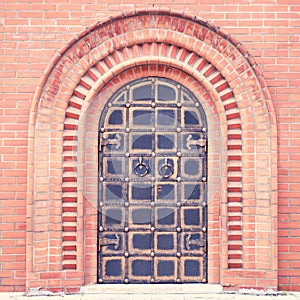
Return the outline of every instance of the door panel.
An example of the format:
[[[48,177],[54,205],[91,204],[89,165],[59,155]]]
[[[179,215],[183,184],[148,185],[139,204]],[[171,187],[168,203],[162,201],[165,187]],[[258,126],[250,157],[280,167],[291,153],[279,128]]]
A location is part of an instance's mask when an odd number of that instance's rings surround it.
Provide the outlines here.
[[[200,104],[191,93],[179,84],[169,80],[158,78],[148,78],[132,82],[123,88],[109,101],[100,119],[99,142],[99,220],[98,243],[98,283],[163,283],[206,282],[207,256],[207,225],[206,189],[207,181],[207,132],[205,114]]]

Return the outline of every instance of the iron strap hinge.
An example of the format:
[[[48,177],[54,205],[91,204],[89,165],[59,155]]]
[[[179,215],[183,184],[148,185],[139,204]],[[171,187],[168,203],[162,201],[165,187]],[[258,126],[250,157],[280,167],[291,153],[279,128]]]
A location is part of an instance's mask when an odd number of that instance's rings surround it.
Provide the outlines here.
[[[197,146],[204,147],[204,152],[208,151],[207,150],[206,148],[207,140],[205,138],[193,139],[193,137],[190,133],[190,136],[189,134],[186,141],[186,145],[187,149],[191,150],[192,148],[192,146]]]
[[[187,250],[191,250],[191,246],[193,245],[195,246],[204,247],[205,245],[205,244],[204,240],[200,239],[192,239],[192,235],[190,234],[189,234],[186,239],[186,246]]]
[[[120,236],[118,234],[114,234],[115,238],[106,238],[104,237],[99,239],[99,251],[101,250],[101,246],[114,245],[114,249],[117,250],[119,248],[120,240]]]
[[[113,145],[115,145],[115,149],[117,149],[118,150],[121,146],[121,136],[117,133],[114,138],[101,138],[100,141],[100,152],[102,147],[102,146]]]

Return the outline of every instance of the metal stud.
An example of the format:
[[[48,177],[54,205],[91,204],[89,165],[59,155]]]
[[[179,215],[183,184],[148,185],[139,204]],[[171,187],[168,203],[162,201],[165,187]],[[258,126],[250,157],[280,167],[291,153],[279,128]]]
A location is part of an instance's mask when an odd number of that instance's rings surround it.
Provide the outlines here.
[[[204,284],[206,282],[206,278],[203,278],[202,281]]]
[[[150,255],[152,256],[150,257],[154,257],[155,255],[154,251],[151,251]]]
[[[208,204],[205,202],[206,201],[202,202],[202,206],[204,207]]]
[[[203,132],[206,132],[206,128],[204,126],[202,129]]]
[[[150,229],[152,233],[153,231],[154,233],[155,229],[152,225]]]
[[[151,177],[151,181],[154,182],[155,181],[155,177]]]
[[[179,126],[176,130],[179,134],[182,130]]]
[[[176,230],[177,232],[181,232],[182,228],[181,230],[181,227],[177,227]]]
[[[127,128],[125,129],[126,133],[128,133],[132,130],[129,128]]]
[[[103,126],[100,130],[102,133],[105,132],[105,128]]]
[[[125,177],[125,182],[129,182],[130,181],[129,177]]]
[[[206,177],[202,177],[202,181],[205,182],[207,181],[207,178]]]
[[[152,208],[153,207],[155,206],[155,202],[153,200],[151,203]]]
[[[129,202],[125,202],[124,206],[125,204],[125,207],[129,207]]]
[[[105,231],[104,230],[104,229],[101,225],[99,228],[100,233],[101,232]]]
[[[181,253],[179,252],[177,252],[176,255],[177,257],[181,257]]]
[[[176,281],[177,283],[181,283],[181,279],[179,277]]]
[[[181,157],[182,155],[182,153],[181,152],[177,152],[177,157]]]
[[[177,202],[177,207],[180,207],[181,206],[181,202]]]
[[[126,152],[125,155],[125,157],[128,157],[126,158],[130,157],[130,153],[128,152]]]
[[[152,157],[155,157],[156,155],[155,151],[154,153],[153,151],[151,154]]]
[[[124,255],[126,258],[129,257],[129,253],[126,251],[124,254]]]
[[[155,126],[154,128],[153,126],[151,129],[152,132],[155,132],[156,130]]]
[[[176,178],[177,182],[181,182],[182,178],[181,180],[181,177],[178,177]]]
[[[126,88],[128,91],[130,89],[130,85],[127,85]]]
[[[128,108],[132,105],[128,102],[125,104],[126,108]]]
[[[111,108],[112,107],[112,103],[108,103],[108,107]]]
[[[101,176],[99,179],[100,182],[103,182],[104,181],[104,177]]]
[[[128,232],[129,230],[128,226],[127,228],[126,226],[124,229],[124,232]]]
[[[156,106],[155,102],[152,102],[151,105],[152,108],[155,108]]]
[[[103,279],[101,278],[99,278],[98,282],[101,283],[103,283]]]
[[[197,102],[195,102],[195,106],[198,107],[199,107],[199,103]]]
[[[153,278],[151,278],[150,282],[153,283],[155,283],[155,279]]]
[[[207,228],[206,230],[206,227],[203,227],[202,230],[204,232],[206,232]]]
[[[103,207],[104,205],[105,204],[101,201],[99,204],[100,207]]]
[[[181,89],[181,85],[180,87],[179,83],[176,87],[179,89]]]
[[[181,103],[177,103],[177,107],[180,108],[182,107],[182,104]]]
[[[126,277],[124,280],[125,285],[126,284],[130,283],[129,282],[129,281]]]

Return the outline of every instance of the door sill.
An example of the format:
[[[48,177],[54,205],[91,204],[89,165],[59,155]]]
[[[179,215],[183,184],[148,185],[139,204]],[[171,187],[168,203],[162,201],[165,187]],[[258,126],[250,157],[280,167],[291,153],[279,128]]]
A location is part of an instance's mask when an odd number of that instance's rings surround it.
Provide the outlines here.
[[[83,286],[81,290],[83,294],[167,294],[165,295],[172,294],[212,294],[210,293],[218,294],[223,292],[223,287],[219,284],[212,284],[190,283],[191,284],[185,283],[187,284],[100,284]]]

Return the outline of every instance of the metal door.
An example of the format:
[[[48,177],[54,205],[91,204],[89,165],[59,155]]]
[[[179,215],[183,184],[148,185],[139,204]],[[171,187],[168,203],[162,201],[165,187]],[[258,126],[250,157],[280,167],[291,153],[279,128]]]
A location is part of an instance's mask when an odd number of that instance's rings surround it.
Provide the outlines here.
[[[106,106],[100,120],[99,141],[99,220],[98,243],[98,283],[165,283],[206,282],[207,254],[207,233],[206,229],[207,217],[206,193],[207,175],[207,134],[205,113],[196,98],[183,86],[170,80],[159,78],[148,78],[135,81],[124,87],[115,94]]]

